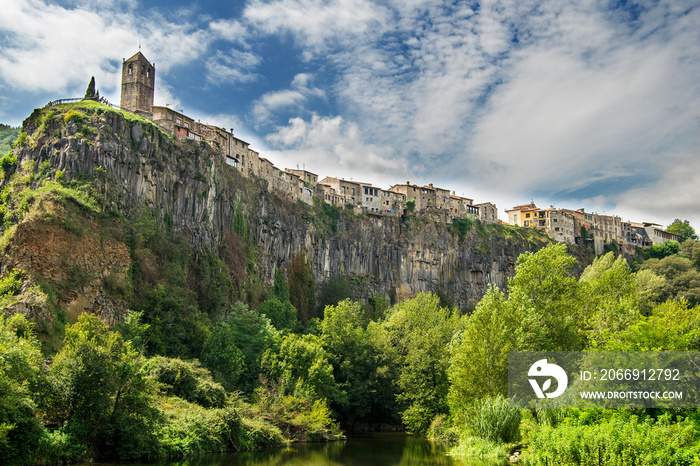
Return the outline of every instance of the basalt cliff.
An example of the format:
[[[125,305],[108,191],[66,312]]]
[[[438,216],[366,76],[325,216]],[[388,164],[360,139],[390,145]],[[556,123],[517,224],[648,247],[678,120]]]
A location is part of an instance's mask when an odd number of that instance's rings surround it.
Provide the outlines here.
[[[448,219],[417,215],[402,219],[358,214],[343,210],[331,215],[319,205],[312,207],[299,203],[292,204],[270,193],[264,181],[244,179],[215,149],[203,142],[176,140],[141,118],[93,103],[48,107],[36,110],[23,124],[23,132],[13,150],[14,164],[8,162],[1,185],[3,192],[18,195],[12,181],[23,175],[29,190],[40,191],[42,186],[66,186],[79,181],[89,183],[99,201],[95,211],[79,207],[79,202],[58,203],[56,196],[31,196],[26,209],[33,215],[15,216],[16,225],[5,219],[0,275],[19,268],[39,280],[54,282],[76,279],[75,266],[79,266],[78,285],[61,298],[69,313],[94,312],[111,322],[118,321],[128,304],[103,291],[105,282],[118,283],[125,281],[135,257],[134,248],[119,231],[125,223],[133,222],[146,211],[152,213],[160,229],[168,229],[188,243],[195,252],[209,251],[221,255],[236,249],[237,243],[246,242],[254,251],[254,260],[234,256],[228,261],[245,260],[242,269],[254,268],[261,282],[271,283],[276,268],[284,272],[293,256],[304,253],[316,283],[343,273],[349,280],[359,300],[380,296],[390,304],[423,292],[436,292],[464,311],[473,308],[491,284],[504,289],[521,253],[541,248],[549,239],[533,231],[475,221],[455,226]],[[17,303],[18,309],[28,312],[33,305]],[[79,221],[81,232],[70,224]]]

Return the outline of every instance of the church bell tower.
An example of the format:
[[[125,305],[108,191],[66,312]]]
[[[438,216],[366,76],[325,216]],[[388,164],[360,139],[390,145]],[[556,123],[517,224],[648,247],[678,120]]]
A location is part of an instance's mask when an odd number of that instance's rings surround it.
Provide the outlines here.
[[[150,63],[140,51],[128,59],[123,61],[121,87],[121,93],[120,106],[122,110],[126,110],[138,114],[145,114],[149,116],[152,114],[151,108],[154,101],[155,75],[155,65]]]

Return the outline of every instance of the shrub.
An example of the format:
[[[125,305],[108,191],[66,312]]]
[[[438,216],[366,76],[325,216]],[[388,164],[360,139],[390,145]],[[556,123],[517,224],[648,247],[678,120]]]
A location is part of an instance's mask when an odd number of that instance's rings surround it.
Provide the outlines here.
[[[66,123],[73,122],[77,124],[78,125],[82,125],[85,114],[77,110],[73,109],[70,109],[64,116],[64,122]]]
[[[24,273],[20,270],[13,269],[8,275],[0,280],[0,298],[7,295],[10,296],[17,294],[20,290],[23,278]]]
[[[18,162],[17,158],[12,152],[8,152],[7,154],[0,159],[0,169],[2,173],[3,178],[7,178],[8,174],[16,168]]]
[[[226,393],[223,387],[214,381],[209,371],[200,365],[199,361],[195,360],[188,362],[180,359],[157,356],[148,360],[143,369],[149,376],[158,381],[162,392],[169,396],[176,396],[189,402],[198,404],[204,407],[223,407],[226,401]]]
[[[472,218],[467,217],[465,218],[453,218],[452,225],[453,231],[456,231],[459,237],[459,242],[462,243],[466,238],[467,232],[471,229],[473,222]]]
[[[12,144],[12,148],[24,146],[27,142],[29,138],[27,134],[25,132],[21,131],[16,141]]]
[[[445,415],[441,414],[434,418],[426,434],[427,438],[432,440],[453,441],[457,441],[459,437],[459,432],[451,424],[447,419]]]

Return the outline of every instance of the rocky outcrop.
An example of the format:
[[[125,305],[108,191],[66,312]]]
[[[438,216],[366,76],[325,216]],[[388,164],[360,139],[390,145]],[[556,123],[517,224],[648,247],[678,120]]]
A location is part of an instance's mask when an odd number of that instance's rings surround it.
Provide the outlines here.
[[[131,260],[128,250],[123,241],[103,232],[118,230],[115,220],[103,220],[98,224],[94,217],[78,208],[69,209],[49,199],[42,199],[32,212],[32,216],[19,224],[12,237],[12,245],[0,260],[0,271],[16,270],[30,273],[24,281],[21,297],[9,307],[26,315],[35,322],[51,321],[51,310],[47,305],[49,298],[40,288],[53,291],[55,301],[60,302],[67,318],[74,320],[82,313],[86,311],[97,315],[108,324],[113,324],[121,319],[128,303],[112,289],[119,287],[126,287],[127,275]],[[36,286],[39,280],[43,282],[43,287]]]
[[[90,173],[100,179],[107,209],[118,210],[128,217],[135,215],[143,208],[157,209],[165,223],[188,238],[195,247],[217,249],[233,226],[236,214],[247,221],[249,237],[259,248],[258,262],[262,273],[270,281],[276,267],[284,269],[293,255],[303,251],[308,258],[316,281],[342,273],[352,278],[364,297],[383,296],[394,302],[424,291],[439,292],[455,305],[466,310],[476,304],[490,284],[505,288],[508,278],[513,275],[516,259],[522,252],[538,248],[548,240],[534,233],[514,234],[504,227],[473,226],[462,242],[447,226],[428,218],[405,219],[343,214],[333,229],[329,227],[331,221],[304,205],[292,204],[267,191],[264,180],[246,180],[205,142],[175,140],[152,124],[137,117],[104,110],[86,110],[82,121],[65,117],[65,110],[47,108],[36,111],[24,124],[24,131],[31,136],[30,142],[18,151],[19,164],[26,166],[33,161],[36,167],[47,161],[68,178]]]

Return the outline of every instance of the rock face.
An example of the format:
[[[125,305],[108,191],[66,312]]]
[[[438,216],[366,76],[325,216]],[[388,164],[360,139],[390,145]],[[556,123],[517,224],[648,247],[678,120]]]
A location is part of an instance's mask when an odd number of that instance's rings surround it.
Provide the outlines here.
[[[98,315],[107,324],[113,324],[120,320],[127,306],[126,301],[106,292],[105,287],[125,286],[131,259],[125,243],[112,236],[101,234],[110,222],[115,231],[116,221],[105,220],[99,226],[90,215],[77,209],[73,212],[44,198],[36,208],[34,217],[19,224],[12,238],[12,246],[0,260],[0,271],[18,270],[31,271],[35,280],[43,280],[52,289],[66,290],[66,295],[60,297],[67,318],[74,320],[85,311]],[[22,294],[23,298],[11,307],[37,322],[51,320],[51,311],[46,305],[47,298],[32,281],[26,281]]]
[[[289,203],[269,192],[264,181],[244,179],[236,169],[227,165],[220,155],[204,142],[176,141],[148,122],[110,111],[87,113],[82,123],[66,120],[60,112],[46,116],[50,108],[36,111],[23,125],[32,142],[18,151],[19,164],[26,167],[33,160],[36,167],[47,160],[54,169],[63,171],[66,179],[92,173],[100,179],[108,208],[118,210],[129,217],[145,207],[158,210],[164,222],[185,236],[197,248],[219,248],[226,233],[233,229],[235,217],[245,219],[250,240],[258,245],[260,270],[266,279],[271,280],[276,267],[284,269],[291,258],[300,251],[306,254],[316,281],[342,273],[350,277],[361,297],[385,296],[392,303],[425,291],[437,292],[462,309],[472,308],[491,284],[505,289],[519,253],[540,248],[548,240],[534,233],[514,234],[504,227],[474,225],[462,241],[443,224],[429,218],[398,219],[344,213],[333,227],[331,220],[303,205]]]

